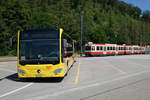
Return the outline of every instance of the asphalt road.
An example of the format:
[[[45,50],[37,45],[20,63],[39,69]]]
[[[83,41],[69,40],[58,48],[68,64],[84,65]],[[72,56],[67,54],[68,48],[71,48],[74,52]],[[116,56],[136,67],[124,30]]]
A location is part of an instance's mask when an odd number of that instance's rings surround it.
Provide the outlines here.
[[[56,100],[81,100],[79,99],[86,100],[150,100],[150,86],[149,88],[150,80],[150,55],[129,55],[127,56],[118,56],[96,57],[87,57],[78,58],[76,64],[75,62],[68,74],[64,79],[60,80],[52,78],[46,79],[33,79],[29,80],[21,81],[17,78],[16,70],[17,63],[16,61],[12,62],[0,62],[0,100]]]

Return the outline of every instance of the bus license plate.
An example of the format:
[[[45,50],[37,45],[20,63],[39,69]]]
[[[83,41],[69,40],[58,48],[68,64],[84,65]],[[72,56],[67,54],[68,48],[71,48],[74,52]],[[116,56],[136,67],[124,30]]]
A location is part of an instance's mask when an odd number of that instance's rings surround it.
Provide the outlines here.
[[[36,75],[36,77],[42,77],[42,75]]]

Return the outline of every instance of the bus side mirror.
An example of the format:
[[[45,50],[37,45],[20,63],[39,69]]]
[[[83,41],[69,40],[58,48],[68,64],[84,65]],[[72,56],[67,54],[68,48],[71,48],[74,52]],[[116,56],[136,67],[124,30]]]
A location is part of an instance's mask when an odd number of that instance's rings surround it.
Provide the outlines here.
[[[14,36],[11,36],[9,39],[9,46],[12,47],[13,43]]]

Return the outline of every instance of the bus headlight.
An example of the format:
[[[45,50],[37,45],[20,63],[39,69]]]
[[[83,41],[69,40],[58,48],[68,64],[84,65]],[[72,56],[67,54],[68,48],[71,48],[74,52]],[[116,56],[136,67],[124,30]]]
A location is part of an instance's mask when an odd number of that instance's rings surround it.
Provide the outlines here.
[[[54,72],[55,76],[56,75],[62,71],[62,68],[58,68],[60,69],[56,69]]]
[[[22,74],[23,75],[26,73],[22,70],[18,69],[18,73]]]

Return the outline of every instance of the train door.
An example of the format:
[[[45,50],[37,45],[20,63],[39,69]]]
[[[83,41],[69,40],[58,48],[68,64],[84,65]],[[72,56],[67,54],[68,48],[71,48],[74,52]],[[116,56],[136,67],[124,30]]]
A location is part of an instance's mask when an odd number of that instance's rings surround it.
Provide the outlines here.
[[[118,52],[119,47],[117,46],[116,45],[116,51],[115,53],[117,56]]]
[[[108,46],[104,46],[103,45],[104,55],[106,55],[107,47]]]

